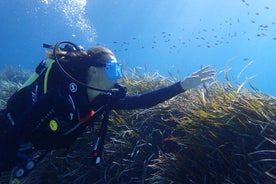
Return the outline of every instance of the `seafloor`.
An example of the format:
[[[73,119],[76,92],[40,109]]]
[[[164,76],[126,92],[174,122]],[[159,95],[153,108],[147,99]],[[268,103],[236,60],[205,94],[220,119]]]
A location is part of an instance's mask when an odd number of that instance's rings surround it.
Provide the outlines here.
[[[88,126],[82,136],[68,149],[51,151],[29,175],[19,181],[19,183],[30,184],[37,184],[56,183],[60,184],[123,183],[175,183],[179,184],[186,183],[276,183],[276,98],[261,93],[252,86],[248,90],[242,85],[232,85],[225,74],[225,79],[222,83],[217,81],[207,86],[194,90],[190,90],[152,108],[129,111],[113,111],[111,117],[105,144],[102,164],[94,165],[92,157],[92,146],[95,141],[100,122]],[[169,79],[157,74],[150,74],[133,69],[120,82],[128,87],[128,94],[136,94],[155,89],[171,84],[175,79]],[[16,91],[28,76],[28,73],[12,68],[6,67],[0,74],[0,90],[1,108],[5,107],[7,99]],[[1,184],[9,177],[3,174]]]

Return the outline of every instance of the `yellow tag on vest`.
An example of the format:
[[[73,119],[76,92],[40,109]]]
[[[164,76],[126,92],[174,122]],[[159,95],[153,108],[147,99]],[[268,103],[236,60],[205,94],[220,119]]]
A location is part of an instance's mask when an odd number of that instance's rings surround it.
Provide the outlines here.
[[[50,129],[53,131],[56,131],[58,128],[58,124],[56,120],[51,120],[49,124],[50,125]]]

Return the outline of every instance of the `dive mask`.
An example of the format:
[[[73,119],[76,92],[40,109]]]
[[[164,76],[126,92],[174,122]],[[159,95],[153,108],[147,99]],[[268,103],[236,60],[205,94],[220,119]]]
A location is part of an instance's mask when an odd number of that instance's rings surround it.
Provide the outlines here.
[[[118,63],[116,59],[113,59],[109,61],[105,64],[105,70],[106,74],[110,80],[115,81],[121,78],[122,76],[122,65]]]

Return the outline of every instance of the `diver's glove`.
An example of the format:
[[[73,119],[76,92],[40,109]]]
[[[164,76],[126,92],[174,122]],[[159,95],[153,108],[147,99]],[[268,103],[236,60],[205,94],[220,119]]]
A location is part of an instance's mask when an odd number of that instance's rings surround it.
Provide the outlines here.
[[[112,89],[112,98],[121,99],[119,98],[124,98],[126,95],[127,91],[127,87],[126,87],[123,85],[116,83],[114,87],[114,89]]]
[[[190,89],[195,88],[204,83],[208,83],[209,82],[214,81],[215,70],[210,69],[210,66],[207,66],[195,72],[188,76],[182,81],[181,80],[181,85],[184,91]]]

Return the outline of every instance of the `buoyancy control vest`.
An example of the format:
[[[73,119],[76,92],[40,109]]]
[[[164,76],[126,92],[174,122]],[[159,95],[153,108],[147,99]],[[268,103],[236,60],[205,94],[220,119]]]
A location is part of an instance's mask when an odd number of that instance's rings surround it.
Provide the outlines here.
[[[94,112],[91,108],[88,99],[86,88],[85,86],[79,85],[64,75],[64,74],[57,65],[55,61],[49,58],[45,58],[38,66],[35,71],[26,82],[22,86],[19,91],[24,89],[24,88],[32,86],[32,103],[34,103],[38,100],[44,95],[45,95],[50,91],[56,91],[60,90],[64,96],[70,103],[67,104],[71,106],[72,111],[65,115],[70,117],[66,119],[72,121],[69,123],[64,123],[63,130],[60,130],[61,126],[59,121],[67,121],[62,119],[62,117],[55,117],[49,120],[49,126],[51,131],[61,131],[65,135],[73,132],[80,124],[85,122],[89,120],[94,114]],[[70,71],[70,68],[74,68],[71,63],[66,63],[63,67],[68,71]],[[74,74],[76,78],[80,79],[81,78],[78,74]]]

